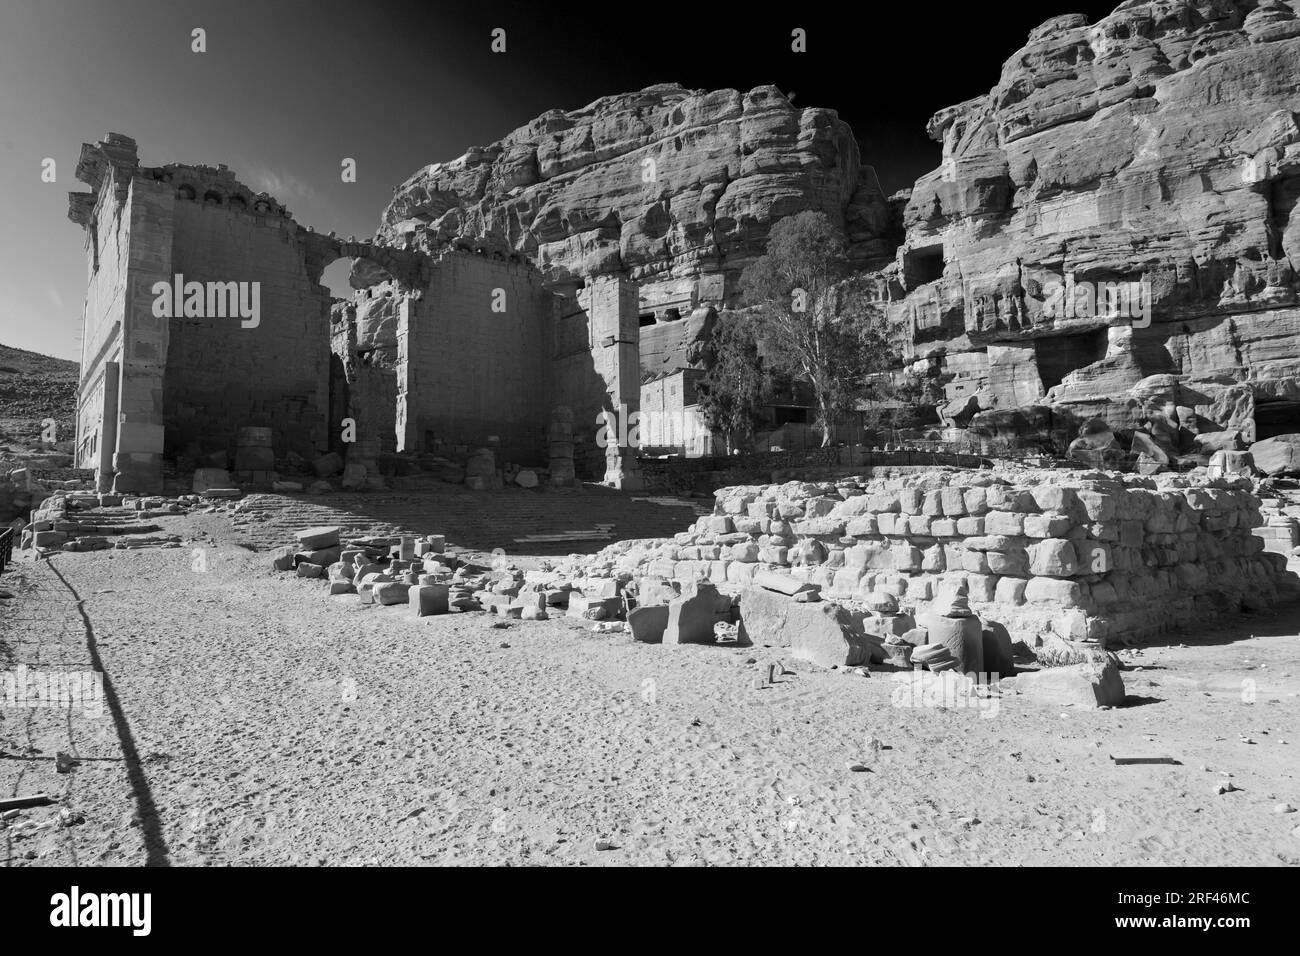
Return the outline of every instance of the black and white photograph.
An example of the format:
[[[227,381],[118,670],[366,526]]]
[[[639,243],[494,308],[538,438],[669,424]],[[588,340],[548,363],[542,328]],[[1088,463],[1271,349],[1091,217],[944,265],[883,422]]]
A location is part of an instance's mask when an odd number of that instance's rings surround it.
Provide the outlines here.
[[[1118,935],[1158,926],[1197,930],[1222,945],[1258,924],[1242,873],[1300,865],[1300,0],[1136,0],[772,5],[294,0],[0,0],[0,869],[6,886],[61,886],[24,923],[150,936],[148,894],[113,896],[112,873],[163,868],[385,870],[391,868],[881,868],[879,904],[926,908],[915,869],[987,869],[989,890],[1012,868],[1104,869],[1094,922]],[[1129,867],[1167,873],[1157,893],[1124,881]],[[1017,901],[1051,908],[1031,872]]]

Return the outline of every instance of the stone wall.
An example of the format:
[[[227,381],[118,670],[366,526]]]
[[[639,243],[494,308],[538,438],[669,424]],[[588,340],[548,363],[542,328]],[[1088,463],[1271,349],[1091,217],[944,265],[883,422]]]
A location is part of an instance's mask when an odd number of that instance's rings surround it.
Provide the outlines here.
[[[1222,479],[1196,484],[1170,476],[1159,480],[1103,473],[1020,472],[1004,478],[980,473],[939,471],[924,476],[725,488],[717,492],[714,512],[671,540],[621,542],[604,551],[624,571],[676,580],[705,579],[724,586],[745,587],[761,569],[779,570],[819,586],[822,598],[920,618],[942,606],[958,580],[966,581],[972,609],[987,623],[1000,624],[1031,648],[1050,635],[1077,642],[1106,643],[1155,634],[1244,609],[1260,609],[1300,589],[1300,580],[1285,571],[1286,558],[1263,552],[1264,542],[1251,531],[1262,523],[1260,503],[1247,479]]]
[[[546,428],[550,418],[545,333],[552,319],[553,296],[542,287],[539,275],[525,264],[459,251],[448,251],[440,258],[420,296],[403,299],[397,326],[398,451],[432,451],[451,445],[481,446],[497,435],[499,454],[515,462],[539,464],[546,462]],[[504,311],[493,311],[497,290],[504,294]]]
[[[87,211],[83,222],[89,275],[83,315],[83,350],[76,416],[77,432],[76,461],[79,466],[100,469],[111,477],[111,462],[117,439],[117,403],[127,295],[131,216],[121,216],[114,202],[100,202]],[[111,166],[107,175],[116,175]]]
[[[292,452],[309,461],[328,449],[330,327],[328,290],[308,275],[300,229],[292,220],[257,216],[250,209],[177,199],[175,203],[171,266],[188,281],[259,282],[260,320],[256,327],[245,328],[238,317],[171,318],[163,397],[168,455],[182,454],[194,460],[226,450],[233,454],[235,433],[242,426],[273,427],[277,458]]]
[[[77,176],[92,186],[92,193],[70,194],[69,217],[86,229],[89,275],[78,416],[77,465],[99,469],[100,486],[134,487],[147,491],[160,490],[164,431],[161,387],[169,334],[166,320],[153,316],[152,283],[170,277],[171,201],[169,188],[136,177],[136,145],[128,138],[111,136],[97,147],[84,147]]]
[[[557,296],[550,329],[548,386],[553,404],[568,408],[572,414],[575,467],[579,477],[599,481],[606,472],[606,450],[598,442],[606,422],[605,413],[628,417],[640,408],[640,368],[638,356],[637,291],[635,284],[617,276],[602,276],[578,289],[565,289]]]

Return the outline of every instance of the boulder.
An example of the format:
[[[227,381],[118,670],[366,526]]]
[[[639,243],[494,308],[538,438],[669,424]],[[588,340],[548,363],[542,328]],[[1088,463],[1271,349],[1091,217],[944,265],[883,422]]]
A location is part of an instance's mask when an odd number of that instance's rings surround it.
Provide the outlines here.
[[[1251,444],[1249,450],[1255,466],[1263,474],[1272,477],[1287,475],[1292,476],[1300,474],[1300,433],[1278,436]]]

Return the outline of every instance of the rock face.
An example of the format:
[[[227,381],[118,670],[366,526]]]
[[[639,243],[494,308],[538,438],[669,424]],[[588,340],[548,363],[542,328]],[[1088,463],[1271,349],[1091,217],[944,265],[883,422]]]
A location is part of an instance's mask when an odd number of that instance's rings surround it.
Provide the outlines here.
[[[831,109],[795,108],[776,87],[705,92],[670,84],[602,98],[576,111],[551,110],[488,147],[472,149],[456,160],[426,166],[401,185],[383,215],[379,236],[393,245],[437,249],[456,238],[479,240],[529,256],[553,283],[625,270],[642,284],[642,299],[654,305],[694,307],[701,301],[721,304],[735,297],[735,278],[746,263],[763,251],[769,227],[783,216],[809,209],[821,210],[844,229],[855,261],[863,268],[883,265],[893,254],[889,208],[872,171],[862,166],[852,131]]]
[[[906,239],[884,277],[893,319],[906,327],[916,356],[934,355],[948,376],[951,412],[969,414],[972,392],[979,410],[971,427],[996,438],[1007,410],[1046,405],[1056,417],[1051,427],[1074,438],[1081,422],[1098,417],[1125,438],[1157,417],[1178,437],[1222,429],[1240,430],[1245,442],[1293,431],[1300,408],[1300,325],[1295,268],[1300,251],[1300,126],[1300,21],[1295,0],[1207,0],[1130,2],[1092,26],[1082,14],[1053,18],[1032,32],[1026,45],[1006,61],[1000,81],[988,94],[937,113],[928,130],[943,147],[943,164],[916,183],[905,211]],[[1169,379],[1154,390],[1141,387],[1153,376]]]

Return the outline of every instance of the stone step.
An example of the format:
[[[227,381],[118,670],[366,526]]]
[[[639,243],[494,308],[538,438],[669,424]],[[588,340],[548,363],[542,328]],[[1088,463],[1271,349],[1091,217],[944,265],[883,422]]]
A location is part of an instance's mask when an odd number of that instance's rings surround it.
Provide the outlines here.
[[[522,553],[562,553],[595,551],[607,541],[623,538],[668,537],[689,527],[700,513],[711,513],[711,504],[698,499],[634,496],[607,489],[539,494],[520,491],[486,492],[411,492],[327,495],[308,499],[263,493],[245,499],[232,516],[232,525],[259,547],[273,547],[289,543],[294,531],[318,525],[339,525],[343,536],[411,534],[445,534],[452,544],[486,552],[497,548]]]

